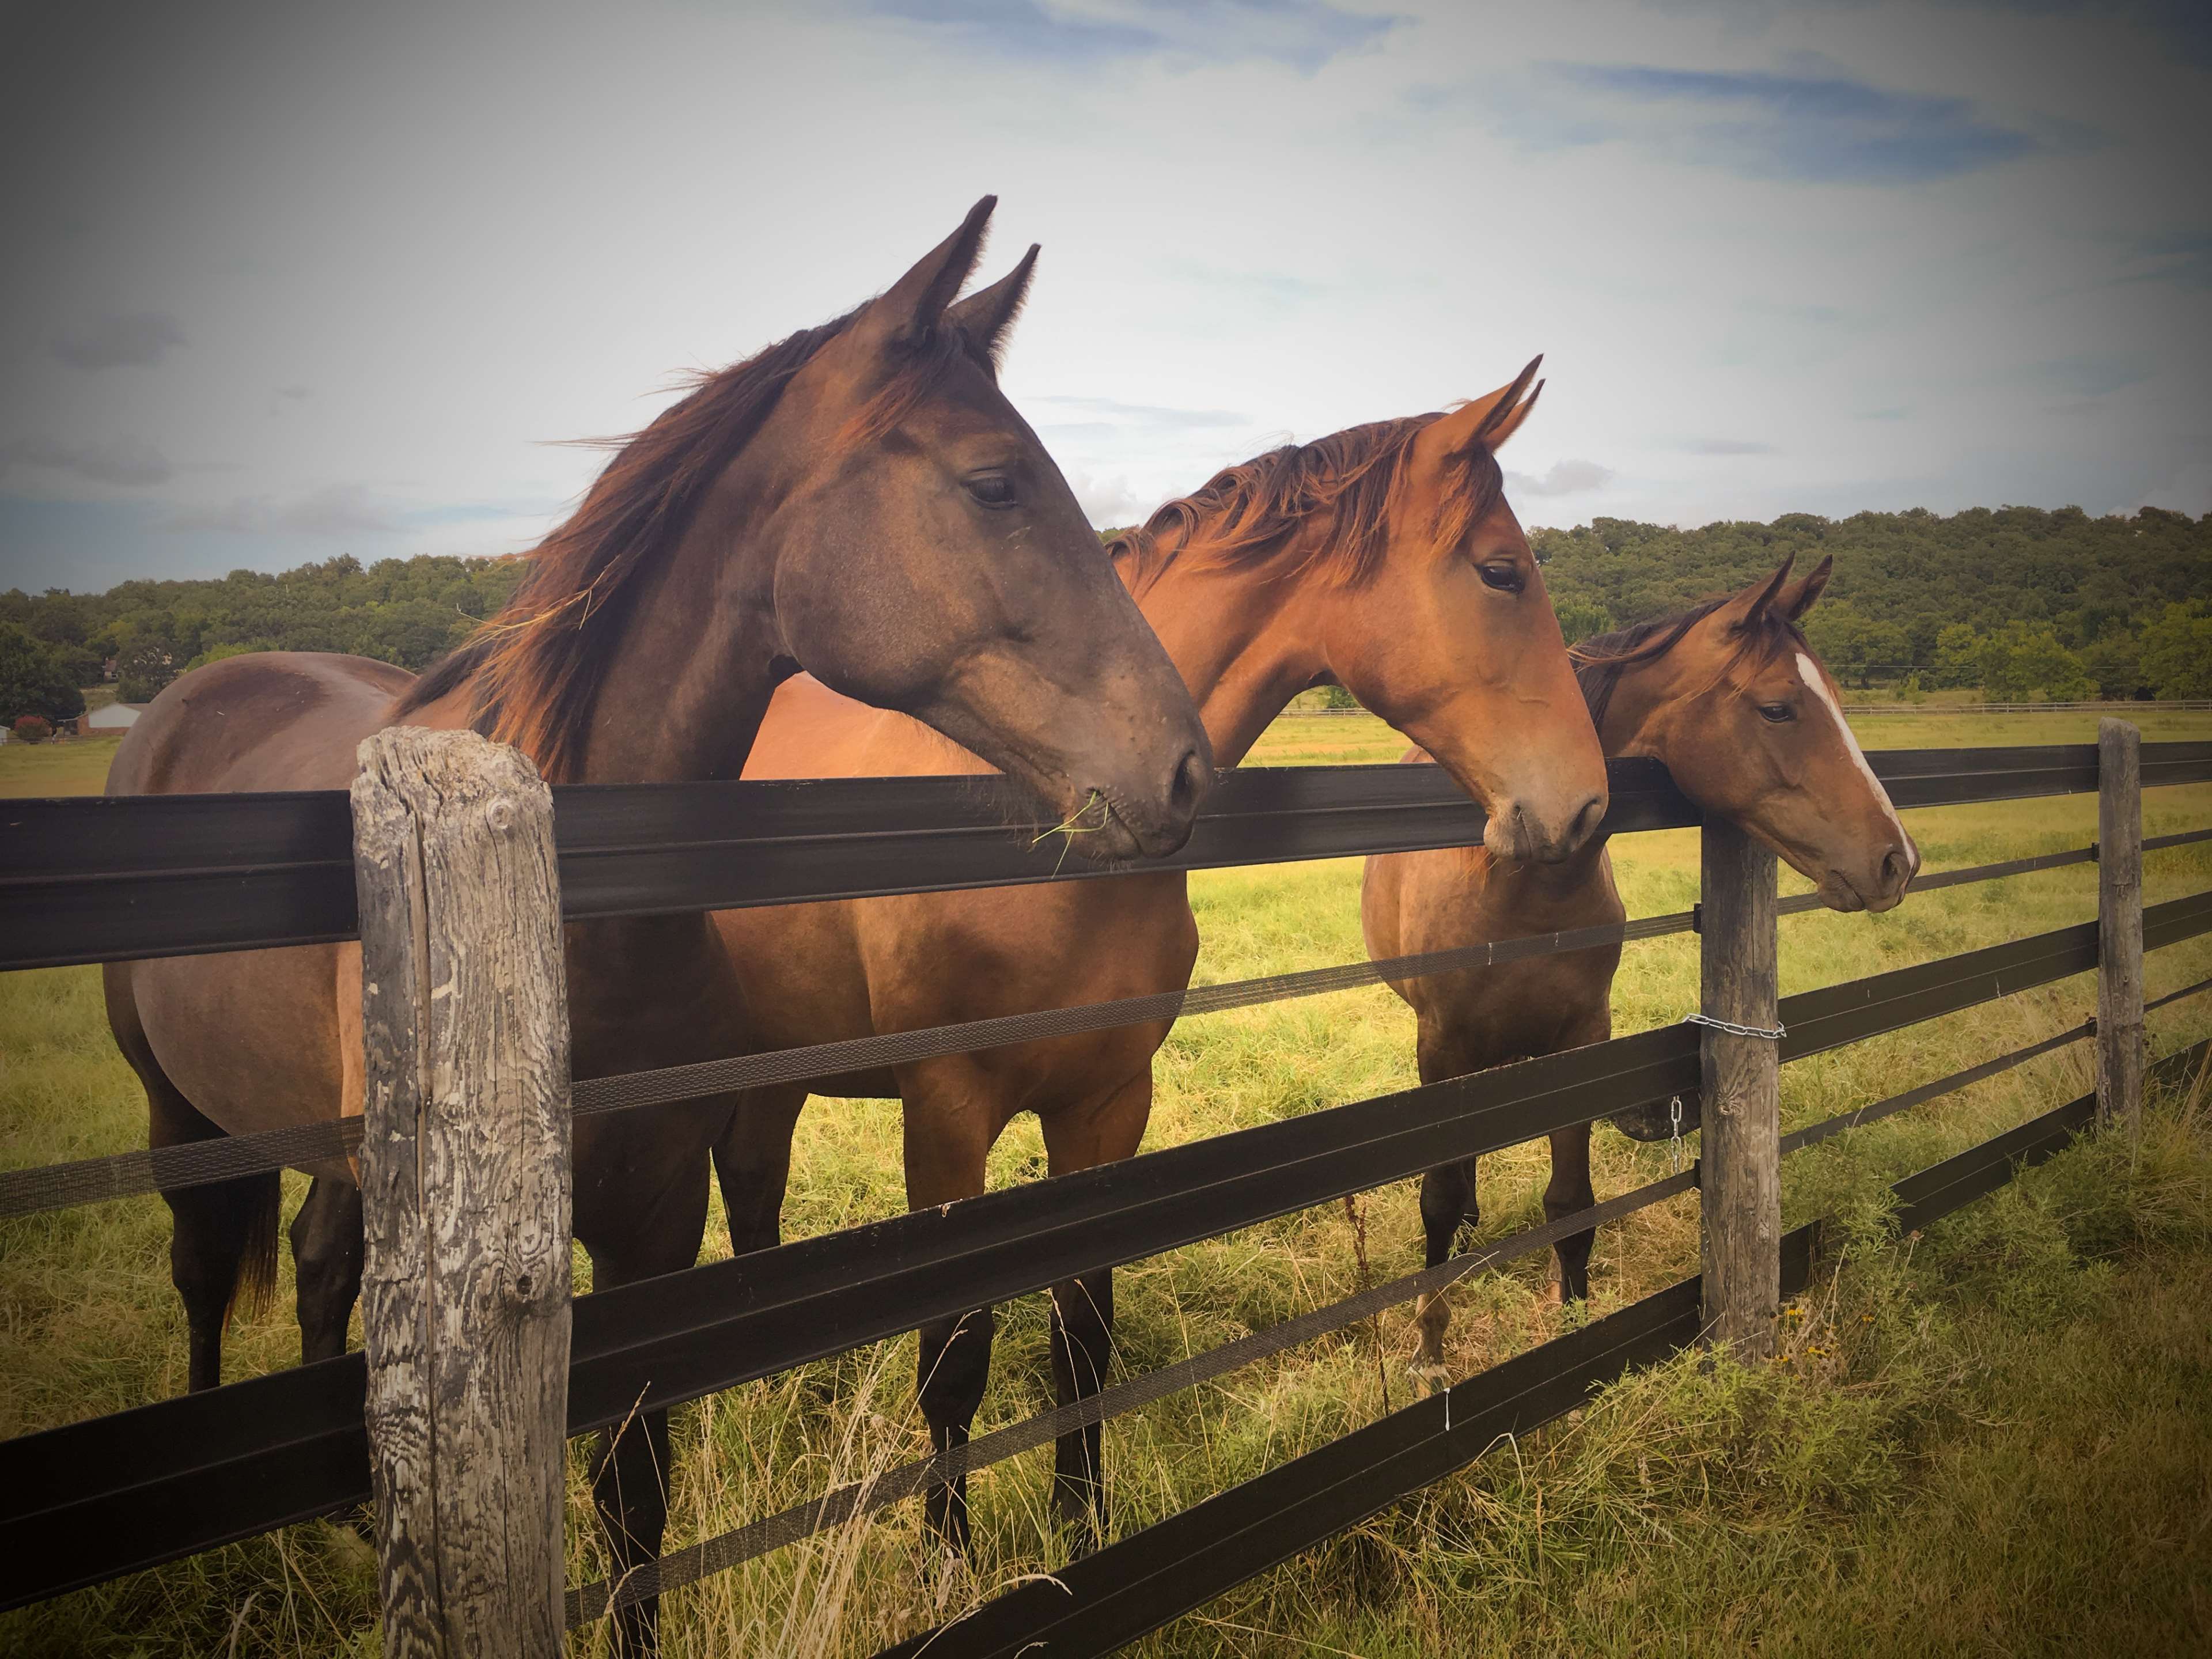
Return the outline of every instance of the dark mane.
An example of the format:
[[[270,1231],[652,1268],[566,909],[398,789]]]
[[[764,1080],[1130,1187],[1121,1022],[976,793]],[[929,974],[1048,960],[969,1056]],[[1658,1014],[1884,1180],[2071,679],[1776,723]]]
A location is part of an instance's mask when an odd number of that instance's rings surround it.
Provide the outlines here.
[[[1656,661],[1674,648],[1692,628],[1738,596],[1731,592],[1704,598],[1682,611],[1589,638],[1570,647],[1570,659],[1595,726],[1601,732],[1613,696],[1626,669]],[[1764,658],[1786,647],[1804,647],[1802,632],[1771,607],[1761,613],[1761,627],[1742,638],[1729,659],[1730,666],[1756,649]]]
[[[1390,504],[1405,462],[1419,432],[1440,416],[1427,414],[1353,427],[1302,446],[1285,446],[1219,472],[1198,491],[1161,506],[1140,528],[1126,532],[1107,544],[1110,557],[1134,561],[1131,586],[1140,594],[1181,555],[1196,549],[1216,563],[1234,567],[1261,563],[1278,557],[1294,544],[1296,532],[1318,514],[1329,525],[1327,536],[1303,546],[1285,576],[1329,564],[1346,584],[1357,586],[1377,572],[1389,549]],[[1431,532],[1437,545],[1454,547],[1496,501],[1502,490],[1502,475],[1488,449],[1478,448],[1453,467]]]
[[[828,323],[799,331],[747,361],[694,378],[692,391],[619,446],[574,514],[528,555],[532,568],[504,609],[422,675],[398,701],[394,712],[404,716],[467,686],[473,693],[472,723],[478,731],[524,750],[550,782],[575,777],[605,666],[630,617],[639,573],[665,555],[684,535],[710,485],[763,424],[793,376],[866,312],[864,306]],[[953,359],[975,351],[958,327],[940,327],[911,353],[841,436],[849,445],[882,433],[908,412]]]

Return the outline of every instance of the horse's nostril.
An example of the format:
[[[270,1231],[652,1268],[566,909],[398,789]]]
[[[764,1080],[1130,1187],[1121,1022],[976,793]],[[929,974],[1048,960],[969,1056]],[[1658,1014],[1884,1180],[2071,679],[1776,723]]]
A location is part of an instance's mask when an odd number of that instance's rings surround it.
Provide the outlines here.
[[[1206,765],[1194,748],[1186,752],[1179,763],[1170,781],[1168,796],[1170,808],[1180,816],[1194,812],[1209,781]]]
[[[1593,794],[1577,814],[1570,829],[1568,841],[1571,848],[1578,848],[1587,843],[1598,830],[1605,815],[1606,803],[1603,796]]]
[[[1893,891],[1901,889],[1908,879],[1911,872],[1910,862],[1902,850],[1893,848],[1885,855],[1881,869],[1883,891]]]

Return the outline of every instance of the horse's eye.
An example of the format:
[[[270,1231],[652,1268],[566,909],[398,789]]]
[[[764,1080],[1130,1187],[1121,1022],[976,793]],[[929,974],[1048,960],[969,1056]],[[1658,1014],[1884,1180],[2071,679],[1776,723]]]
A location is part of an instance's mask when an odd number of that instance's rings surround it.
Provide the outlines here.
[[[1508,592],[1520,592],[1525,586],[1525,580],[1518,567],[1510,563],[1486,563],[1477,567],[1484,582],[1492,588]]]
[[[964,486],[978,502],[988,507],[1001,507],[1014,505],[1018,496],[1012,481],[1004,474],[980,474],[964,481]]]
[[[1762,718],[1771,723],[1786,723],[1795,719],[1795,711],[1791,705],[1785,703],[1770,703],[1759,706],[1759,712]]]

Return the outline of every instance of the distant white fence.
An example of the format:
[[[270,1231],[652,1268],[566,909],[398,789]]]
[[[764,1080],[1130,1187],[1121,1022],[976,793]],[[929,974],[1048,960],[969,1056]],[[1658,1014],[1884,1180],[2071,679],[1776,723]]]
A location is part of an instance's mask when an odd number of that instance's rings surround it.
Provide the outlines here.
[[[1899,704],[1844,703],[1850,714],[1974,714],[2082,713],[2135,715],[2148,712],[2212,712],[2212,700],[2137,702],[2116,700],[2110,702],[2009,702]],[[1358,707],[1293,708],[1292,715],[1357,715],[1369,712]]]
[[[2026,714],[2083,712],[2136,714],[2146,712],[2212,712],[2212,700],[2186,700],[2149,702],[2113,701],[2108,702],[1999,702],[1930,704],[1899,704],[1845,703],[1846,709],[1853,714]]]

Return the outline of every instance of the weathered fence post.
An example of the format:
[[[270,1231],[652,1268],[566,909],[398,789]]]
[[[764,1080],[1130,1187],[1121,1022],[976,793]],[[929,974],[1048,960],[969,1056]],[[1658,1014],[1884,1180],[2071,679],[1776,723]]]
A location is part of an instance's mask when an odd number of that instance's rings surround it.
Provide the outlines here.
[[[352,795],[362,940],[367,1115],[361,1155],[367,1246],[362,1297],[386,1659],[539,1658],[562,1651],[565,1415],[570,1330],[568,1039],[550,794],[522,755],[477,735],[398,727],[365,740]]]
[[[2142,837],[2139,729],[2127,721],[2101,719],[2099,735],[2099,970],[2097,1017],[2097,1090],[2100,1121],[2105,1127],[2120,1127],[2132,1142],[2139,1135],[2144,1064],[2143,927],[2142,884]]]
[[[1778,1047],[1773,1036],[1741,1035],[1708,1026],[1700,1032],[1703,1099],[1700,1182],[1703,1225],[1704,1316],[1707,1340],[1755,1358],[1771,1353],[1780,1294]],[[1776,856],[1732,824],[1710,818],[1702,829],[1701,1001],[1705,1018],[1770,1034],[1778,1023],[1778,899]]]

